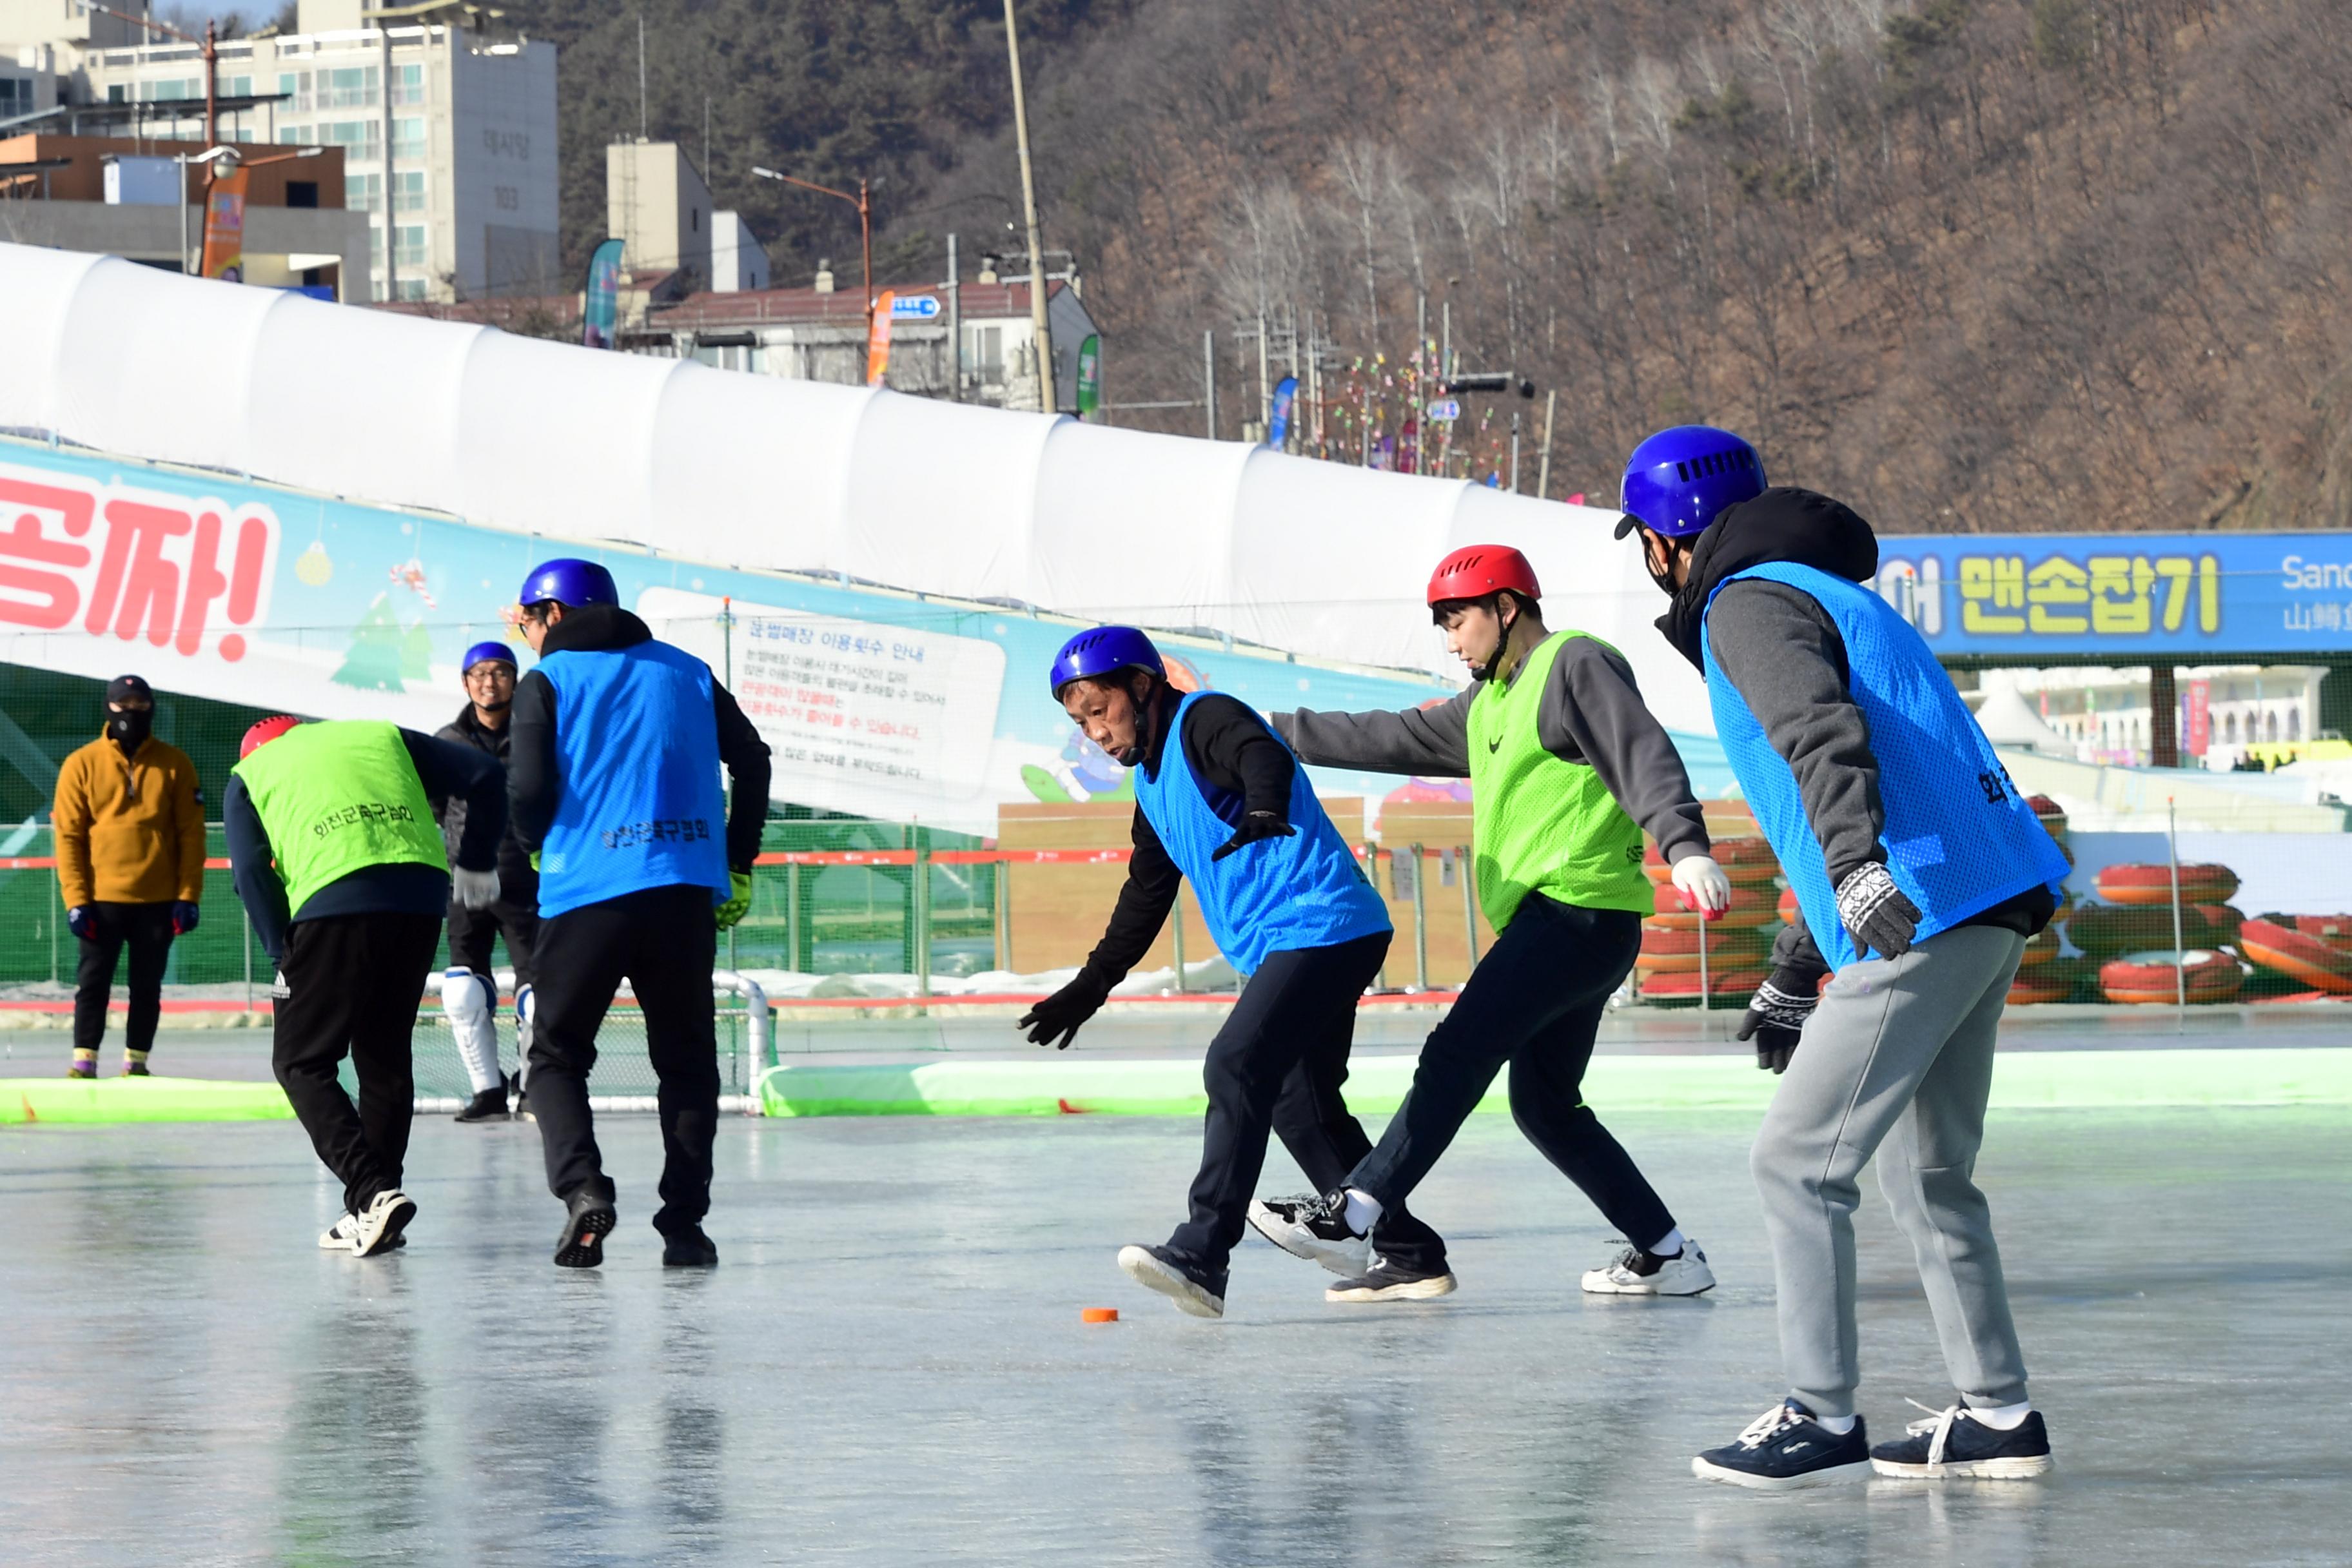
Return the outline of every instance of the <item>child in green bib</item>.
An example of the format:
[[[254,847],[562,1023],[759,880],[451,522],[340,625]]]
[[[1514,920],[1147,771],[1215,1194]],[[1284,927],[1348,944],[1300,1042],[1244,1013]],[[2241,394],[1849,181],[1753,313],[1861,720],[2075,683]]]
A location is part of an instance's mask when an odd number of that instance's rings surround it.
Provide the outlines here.
[[[1720,910],[1729,900],[1678,752],[1644,704],[1622,656],[1592,637],[1543,626],[1536,574],[1517,550],[1484,544],[1456,551],[1439,564],[1427,591],[1433,618],[1474,675],[1472,687],[1446,704],[1396,712],[1274,714],[1275,726],[1305,763],[1426,776],[1468,776],[1473,785],[1475,892],[1497,940],[1423,1048],[1412,1089],[1378,1145],[1333,1192],[1254,1205],[1252,1223],[1284,1249],[1323,1262],[1362,1254],[1380,1215],[1410,1196],[1507,1063],[1513,1115],[1521,1130],[1625,1237],[1616,1256],[1580,1279],[1587,1292],[1695,1296],[1715,1284],[1702,1249],[1685,1234],[1630,1156],[1582,1102],[1580,1085],[1609,998],[1629,974],[1654,896],[1642,869],[1643,829],[1654,837],[1685,902]]]

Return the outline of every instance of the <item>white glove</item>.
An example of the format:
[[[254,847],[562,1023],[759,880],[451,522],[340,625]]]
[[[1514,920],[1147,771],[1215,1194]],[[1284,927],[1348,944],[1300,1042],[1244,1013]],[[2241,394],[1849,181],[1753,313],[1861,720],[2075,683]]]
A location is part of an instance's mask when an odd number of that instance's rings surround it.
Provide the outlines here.
[[[1712,858],[1706,855],[1689,855],[1675,862],[1671,872],[1673,883],[1679,892],[1686,908],[1711,913],[1720,913],[1727,908],[1730,893],[1729,879]]]
[[[475,871],[459,867],[453,870],[453,888],[456,898],[467,910],[479,910],[487,907],[498,900],[501,891],[499,876],[497,870]]]

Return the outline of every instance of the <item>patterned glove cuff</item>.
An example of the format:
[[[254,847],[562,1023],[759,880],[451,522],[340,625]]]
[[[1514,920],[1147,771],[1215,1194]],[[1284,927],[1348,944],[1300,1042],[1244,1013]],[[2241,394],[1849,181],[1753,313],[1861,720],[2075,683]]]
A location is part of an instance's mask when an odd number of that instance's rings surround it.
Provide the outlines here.
[[[1874,917],[1893,900],[1904,896],[1885,863],[1868,862],[1850,873],[1837,888],[1835,900],[1842,921],[1851,930],[1860,930],[1871,925]]]
[[[1776,1026],[1801,1029],[1818,1005],[1818,995],[1784,990],[1769,978],[1759,986],[1750,1003],[1751,1007],[1764,1021]]]

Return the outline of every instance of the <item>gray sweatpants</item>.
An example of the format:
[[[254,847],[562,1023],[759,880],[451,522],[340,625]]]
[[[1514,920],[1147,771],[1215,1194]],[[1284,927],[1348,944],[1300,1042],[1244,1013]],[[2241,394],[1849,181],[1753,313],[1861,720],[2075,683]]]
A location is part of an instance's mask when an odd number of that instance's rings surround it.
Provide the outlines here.
[[[2014,1331],[1987,1201],[1972,1181],[1992,1076],[1996,1031],[2025,939],[1991,927],[1964,927],[1937,934],[1896,960],[1865,960],[1839,971],[1823,994],[1769,1107],[1750,1158],[1774,1254],[1780,1342],[1791,1392],[1819,1415],[1851,1415],[1859,1378],[1853,1224],[1862,1167],[1879,1152],[1879,1184],[1913,1248],[1952,1382],[1973,1406],[2024,1401],[2026,1372]]]

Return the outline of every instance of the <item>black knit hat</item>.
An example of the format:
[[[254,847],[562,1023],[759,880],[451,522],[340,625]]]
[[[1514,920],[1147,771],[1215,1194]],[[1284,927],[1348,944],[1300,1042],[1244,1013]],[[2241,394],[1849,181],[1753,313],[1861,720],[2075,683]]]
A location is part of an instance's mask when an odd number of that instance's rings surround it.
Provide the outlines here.
[[[153,697],[150,685],[142,678],[135,675],[123,675],[113,679],[108,685],[106,698],[110,704],[122,703],[135,698],[143,700],[152,706]]]

